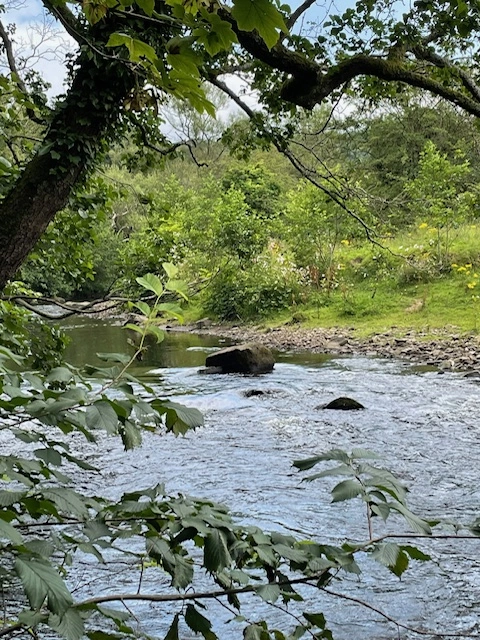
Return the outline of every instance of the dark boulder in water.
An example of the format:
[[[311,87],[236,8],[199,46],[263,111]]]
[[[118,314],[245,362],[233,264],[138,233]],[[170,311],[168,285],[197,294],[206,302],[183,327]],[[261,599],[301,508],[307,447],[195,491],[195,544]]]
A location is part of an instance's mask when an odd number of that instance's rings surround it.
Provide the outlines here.
[[[317,409],[347,410],[355,410],[366,409],[362,404],[355,400],[347,397],[340,397],[326,404],[318,406]]]

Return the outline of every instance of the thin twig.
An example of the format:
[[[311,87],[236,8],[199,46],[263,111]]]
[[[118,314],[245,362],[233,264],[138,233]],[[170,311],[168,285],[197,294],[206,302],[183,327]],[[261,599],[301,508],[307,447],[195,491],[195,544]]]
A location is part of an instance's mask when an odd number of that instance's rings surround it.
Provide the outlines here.
[[[439,637],[451,638],[469,638],[473,637],[478,638],[478,633],[473,634],[455,633],[447,633],[429,630],[421,630],[402,623],[392,617],[383,611],[365,601],[355,597],[333,591],[327,588],[321,588],[322,591],[334,597],[355,603],[374,612],[386,620],[405,630],[409,631],[418,635],[427,636],[435,635]]]

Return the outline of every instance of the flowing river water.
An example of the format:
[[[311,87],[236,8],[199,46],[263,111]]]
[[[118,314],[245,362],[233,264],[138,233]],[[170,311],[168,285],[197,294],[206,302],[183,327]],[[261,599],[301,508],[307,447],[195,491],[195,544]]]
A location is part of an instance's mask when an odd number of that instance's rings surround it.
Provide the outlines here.
[[[183,333],[168,335],[165,342],[150,350],[136,373],[149,372],[149,383],[158,387],[160,394],[203,411],[206,426],[181,438],[147,435],[141,448],[125,453],[117,441],[108,438],[99,449],[85,447],[83,453],[102,468],[101,476],[84,489],[116,497],[127,491],[164,482],[168,491],[209,498],[227,504],[240,522],[330,543],[368,539],[364,511],[359,501],[330,504],[332,481],[325,479],[306,484],[292,466],[292,461],[337,447],[348,451],[359,446],[370,449],[385,457],[384,465],[402,479],[410,489],[409,505],[418,515],[467,523],[480,516],[480,452],[479,381],[454,373],[441,374],[403,362],[362,357],[332,357],[307,354],[280,353],[273,373],[261,376],[197,374],[209,351],[223,345],[219,340]],[[423,637],[436,638],[435,633],[465,634],[480,638],[480,538],[412,541],[432,556],[433,562],[413,563],[400,580],[368,558],[361,559],[361,578],[350,575],[331,588],[338,593],[361,600],[407,626],[429,632]],[[388,621],[370,609],[339,597],[307,592],[308,610],[323,611],[337,640],[379,640],[420,637]],[[121,329],[101,322],[80,320],[71,330],[74,340],[67,354],[74,363],[92,362],[96,351],[125,351],[126,339]],[[91,580],[92,565],[85,561],[85,584],[80,570],[78,590],[84,594],[132,589],[131,568],[119,568],[115,585],[102,584],[100,567],[96,581]],[[146,603],[135,610],[147,633],[165,635],[174,608]],[[293,619],[253,600],[247,614],[254,619],[278,619],[285,629],[295,627]],[[221,607],[213,615],[214,629],[222,640],[241,638],[241,629],[225,622],[232,616]],[[316,407],[339,396],[353,397],[367,408],[363,411],[326,411]],[[150,591],[161,591],[168,581],[153,574]],[[254,389],[265,393],[246,398],[245,392]],[[390,530],[408,531],[401,522]],[[182,639],[194,637],[186,631]]]

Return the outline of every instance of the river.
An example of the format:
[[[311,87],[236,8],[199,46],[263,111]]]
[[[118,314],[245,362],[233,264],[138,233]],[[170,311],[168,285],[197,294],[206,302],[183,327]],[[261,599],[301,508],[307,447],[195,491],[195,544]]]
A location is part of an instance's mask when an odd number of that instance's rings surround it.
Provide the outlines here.
[[[147,435],[141,448],[125,453],[119,443],[111,439],[83,452],[102,467],[102,475],[88,487],[116,498],[124,491],[164,482],[168,491],[206,497],[228,504],[239,521],[339,545],[347,539],[368,539],[362,505],[354,501],[330,505],[330,490],[334,484],[327,479],[307,484],[291,466],[293,460],[338,447],[348,451],[358,446],[370,449],[385,457],[384,465],[402,479],[411,490],[409,504],[419,515],[470,523],[480,512],[480,434],[478,382],[455,373],[438,373],[405,362],[362,357],[332,357],[307,354],[280,353],[273,373],[261,376],[223,375],[198,375],[206,353],[223,345],[216,339],[183,334],[168,334],[165,342],[149,351],[137,368],[139,374],[147,373],[161,393],[204,412],[206,426],[181,438]],[[432,555],[434,562],[412,564],[400,581],[368,558],[363,561],[360,579],[350,576],[334,585],[335,591],[369,603],[405,625],[438,633],[458,633],[480,638],[480,538],[467,540],[426,541],[418,546]],[[310,606],[324,612],[337,640],[378,640],[419,637],[412,632],[397,627],[366,608],[342,599],[316,595]],[[74,339],[67,356],[76,363],[93,360],[95,352],[122,351],[127,345],[124,331],[107,323],[81,320],[69,328]],[[147,604],[135,609],[140,622],[147,625],[146,632],[162,636],[168,627],[168,608]],[[363,411],[349,412],[320,410],[316,407],[339,396],[353,397],[367,408]],[[221,609],[214,613],[214,629],[222,640],[241,638],[241,631],[225,621],[231,617]],[[254,602],[248,614],[254,618],[280,616],[280,624],[292,627],[291,619]],[[101,582],[101,567],[94,587],[85,584],[77,587],[84,596],[113,588]],[[130,585],[129,567],[119,568],[115,590]],[[153,577],[150,589],[160,591],[166,581]],[[254,389],[265,393],[246,398],[245,392]],[[87,561],[84,568],[86,577],[92,568]]]

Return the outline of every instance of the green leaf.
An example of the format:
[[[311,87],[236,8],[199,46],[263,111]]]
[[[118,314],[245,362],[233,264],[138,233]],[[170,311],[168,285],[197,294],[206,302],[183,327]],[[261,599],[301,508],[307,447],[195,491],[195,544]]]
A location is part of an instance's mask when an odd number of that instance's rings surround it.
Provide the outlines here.
[[[159,297],[163,294],[163,285],[159,277],[153,274],[149,273],[144,276],[136,278],[136,282],[141,285],[145,289],[151,291]]]
[[[273,603],[277,600],[281,593],[279,584],[266,584],[268,585],[263,585],[259,587],[255,588],[255,592],[265,601],[268,602]]]
[[[210,27],[201,26],[192,31],[192,35],[196,37],[198,43],[202,45],[211,56],[214,56],[221,51],[229,49],[232,44],[238,42],[237,37],[229,23],[223,20],[218,14],[202,11],[202,17],[210,23]]]
[[[277,563],[277,558],[271,546],[266,544],[264,546],[263,544],[255,547],[255,551],[256,551],[260,560],[270,566],[274,567]]]
[[[121,328],[126,329],[127,329],[135,332],[140,334],[141,335],[145,334],[146,331],[144,327],[140,327],[139,325],[131,324],[133,323],[128,323]]]
[[[104,522],[96,520],[91,520],[84,525],[83,531],[86,536],[91,540],[97,540],[100,538],[107,537],[107,538],[111,536],[111,531]]]
[[[201,614],[199,612],[192,604],[188,604],[186,608],[185,615],[185,621],[189,628],[196,633],[200,633],[206,638],[216,638],[216,635],[211,632],[211,622]]]
[[[61,487],[56,488],[54,487],[43,491],[44,498],[53,502],[59,511],[63,512],[68,515],[74,515],[80,518],[88,517],[88,510],[83,497],[78,494],[73,490]]]
[[[67,383],[71,381],[74,376],[71,370],[65,367],[57,367],[52,369],[46,379],[46,382],[54,382]]]
[[[149,16],[152,16],[155,6],[155,0],[136,0],[136,4]]]
[[[16,529],[10,524],[4,520],[0,518],[0,538],[6,539],[10,540],[13,544],[17,545],[21,545],[23,542],[23,538],[20,532]]]
[[[140,310],[143,315],[148,317],[150,315],[151,311],[151,310],[150,306],[146,303],[142,301],[138,301],[134,303],[132,303],[132,307],[133,306]]]
[[[303,615],[305,619],[313,625],[321,629],[324,629],[326,625],[326,621],[323,613],[312,613],[304,612]]]
[[[165,640],[179,640],[178,630],[179,620],[179,613],[175,614],[175,615],[171,625],[164,639]]]
[[[152,408],[162,416],[165,416],[165,424],[168,431],[172,432],[176,435],[184,434],[190,429],[194,429],[203,425],[203,417],[200,411],[196,409],[187,407],[174,402],[156,399],[151,402]]]
[[[174,292],[182,296],[186,300],[188,300],[188,287],[187,283],[182,280],[169,280],[166,284],[166,289],[170,291]]]
[[[402,514],[405,519],[414,531],[418,533],[427,535],[431,535],[431,529],[428,523],[420,518],[414,514],[407,508],[403,505],[399,503],[392,504],[390,505],[392,510],[395,510]]]
[[[117,432],[118,424],[118,416],[114,409],[109,402],[103,400],[99,400],[92,405],[87,407],[85,413],[87,426],[92,429],[104,429],[108,434],[113,434]]]
[[[204,565],[207,570],[211,572],[221,571],[232,563],[232,559],[229,552],[226,538],[224,533],[217,529],[212,529],[205,538],[204,543]]]
[[[41,612],[28,610],[24,610],[18,614],[18,621],[22,624],[31,629],[35,628],[39,624],[47,620],[47,615]]]
[[[124,45],[129,46],[131,40],[132,40],[131,36],[121,33],[117,32],[110,35],[109,39],[106,45],[108,47],[115,47]]]
[[[168,63],[172,67],[173,71],[171,73],[175,77],[182,81],[186,82],[188,78],[200,78],[200,74],[198,66],[198,58],[190,52],[182,50],[182,53],[169,53],[166,58]],[[175,76],[175,72],[180,75]]]
[[[372,553],[372,557],[379,562],[385,566],[390,568],[394,567],[397,561],[398,557],[400,553],[400,547],[394,543],[388,542],[386,543],[382,543],[375,545],[374,550]]]
[[[161,562],[165,560],[168,564],[173,566],[175,563],[175,557],[169,546],[168,542],[162,538],[155,536],[153,537],[148,537],[146,541],[146,550],[149,556],[154,559]]]
[[[36,457],[41,459],[49,465],[60,466],[63,460],[62,455],[56,449],[50,448],[46,448],[42,449],[38,449],[33,452]]]
[[[130,616],[127,612],[117,609],[110,608],[103,605],[96,605],[97,610],[104,616],[115,621],[122,622],[129,620]]]
[[[278,31],[288,32],[283,17],[270,0],[234,0],[232,15],[237,22],[239,30],[248,31],[257,30],[259,34],[263,39],[268,48],[272,48],[277,43],[279,36]]]
[[[281,556],[296,563],[304,563],[307,561],[307,557],[305,553],[300,550],[291,548],[291,547],[284,544],[274,544],[273,549]]]
[[[103,361],[108,362],[114,362],[122,364],[128,364],[130,361],[130,355],[123,353],[96,353],[97,358]]]
[[[408,545],[401,545],[401,549],[411,557],[409,558],[419,561],[429,561],[432,559],[430,555],[426,554],[416,547]]]
[[[24,491],[0,490],[0,507],[7,507],[19,502],[26,494]]]
[[[134,62],[140,62],[144,59],[152,63],[158,60],[158,57],[156,53],[154,48],[150,45],[140,40],[136,39],[132,39],[129,49],[130,56],[130,60]],[[149,3],[149,0],[145,1]]]
[[[172,586],[178,589],[184,589],[188,587],[191,583],[193,578],[194,571],[192,563],[182,557],[177,555],[175,558],[175,565],[174,569],[173,574]]]
[[[162,266],[168,278],[168,279],[172,279],[176,277],[178,273],[178,267],[171,263],[163,262]]]
[[[339,483],[333,488],[332,492],[332,502],[338,502],[348,500],[353,498],[364,493],[364,490],[358,481],[350,479]]]
[[[151,325],[146,328],[146,333],[155,337],[157,343],[159,343],[163,341],[165,337],[165,332],[158,327],[154,325]]]
[[[119,433],[120,433],[125,450],[130,450],[136,447],[141,445],[142,441],[141,433],[138,427],[136,427],[131,421],[126,421],[119,429]]]
[[[266,633],[263,627],[257,624],[249,624],[244,630],[243,636],[244,640],[268,640],[269,636],[268,632]]]
[[[84,626],[83,621],[79,613],[75,609],[70,608],[61,616],[53,614],[48,618],[48,624],[52,629],[56,631],[67,640],[81,640],[84,635]]]
[[[162,303],[158,304],[156,308],[158,312],[162,313],[164,315],[176,318],[178,320],[183,323],[184,316],[183,312],[181,308],[178,304],[174,303]]]
[[[318,455],[307,459],[301,460],[295,460],[292,465],[300,470],[307,470],[313,467],[321,461],[325,461],[336,460],[345,464],[349,464],[350,459],[347,453],[341,450],[335,449],[323,454]]]
[[[385,522],[389,516],[391,511],[390,506],[384,502],[380,502],[375,504],[370,504],[370,509],[374,514],[380,516]]]
[[[343,464],[339,466],[331,469],[327,469],[323,471],[307,477],[302,480],[309,482],[321,478],[342,475],[352,476],[352,468],[347,465]]]
[[[42,559],[31,558],[24,556],[18,556],[15,562],[15,571],[21,580],[31,607],[34,609],[40,609],[46,599],[48,608],[51,612],[62,616],[73,603],[71,595],[59,575],[49,563]]]

